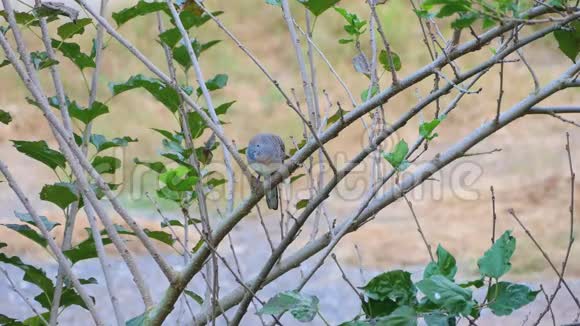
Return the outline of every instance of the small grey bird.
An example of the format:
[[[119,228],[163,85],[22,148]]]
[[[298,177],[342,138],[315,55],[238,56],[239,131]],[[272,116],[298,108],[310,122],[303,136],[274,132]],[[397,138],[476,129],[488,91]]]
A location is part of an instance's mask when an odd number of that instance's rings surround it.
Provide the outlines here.
[[[279,136],[272,134],[262,133],[256,135],[251,139],[246,152],[248,162],[251,168],[256,171],[259,175],[264,177],[267,182],[271,175],[277,171],[283,164],[285,157],[285,147],[282,140]],[[269,209],[278,210],[278,190],[276,186],[274,189],[266,192],[266,199]]]

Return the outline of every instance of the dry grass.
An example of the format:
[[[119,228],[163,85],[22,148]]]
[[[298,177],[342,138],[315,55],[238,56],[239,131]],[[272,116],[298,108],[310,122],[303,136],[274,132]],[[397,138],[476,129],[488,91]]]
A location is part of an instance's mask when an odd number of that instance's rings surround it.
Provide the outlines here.
[[[479,193],[474,200],[462,200],[452,190],[452,183],[461,181],[462,162],[449,166],[434,185],[444,191],[441,199],[430,196],[413,201],[428,238],[433,245],[441,243],[469,266],[475,266],[475,261],[489,245],[491,222],[491,206],[488,189],[491,184],[496,188],[498,200],[498,232],[513,228],[518,239],[514,271],[518,273],[543,273],[547,268],[538,253],[505,210],[513,206],[554,259],[563,255],[567,240],[569,189],[564,149],[564,131],[570,131],[576,170],[580,172],[580,131],[548,117],[528,117],[495,134],[474,150],[478,152],[502,147],[502,152],[487,156],[471,158],[467,171],[481,168],[482,176],[469,188]],[[229,86],[215,95],[217,102],[236,99],[236,103],[227,118],[226,132],[242,147],[254,133],[274,131],[288,140],[289,135],[301,139],[302,127],[272,86],[226,36],[210,23],[196,34],[203,41],[219,38],[225,41],[201,57],[206,77],[223,72],[230,75]],[[207,6],[213,10],[226,10],[221,18],[269,69],[285,89],[301,87],[292,50],[288,45],[289,38],[277,9],[263,4],[264,0],[226,1],[207,0]],[[356,243],[364,250],[364,264],[387,268],[393,265],[414,265],[426,263],[427,256],[405,203],[398,202],[379,214],[377,219],[346,239],[339,249],[340,256],[352,263],[357,263],[351,244]],[[54,182],[54,177],[47,169],[32,162],[12,148],[9,139],[53,139],[39,112],[24,101],[25,89],[12,70],[7,66],[1,70],[0,106],[16,115],[11,126],[0,126],[0,149],[2,156],[31,194],[38,194],[40,182]],[[162,106],[143,93],[131,92],[112,99],[109,103],[112,113],[96,122],[95,132],[111,136],[126,135],[139,138],[140,142],[120,153],[126,164],[121,178],[128,180],[133,171],[132,158],[136,156],[143,158],[153,157],[159,145],[159,138],[149,127],[177,128],[175,121]],[[426,160],[452,144],[485,121],[493,118],[498,87],[496,71],[492,71],[477,84],[484,89],[480,95],[467,96],[439,128],[439,136],[424,156]],[[391,2],[380,9],[388,35],[404,63],[400,76],[408,75],[429,61],[414,14],[406,2]],[[315,40],[357,97],[366,86],[367,80],[353,71],[350,61],[355,51],[335,41],[343,34],[341,18],[330,11],[316,22]],[[105,54],[99,97],[103,101],[110,97],[106,82],[126,80],[130,75],[148,72],[112,40]],[[559,52],[553,38],[549,36],[526,49],[526,54],[543,84],[558,75],[570,62]],[[141,18],[122,27],[120,31],[163,68],[162,51],[152,38],[157,29],[151,18]],[[518,63],[506,64],[506,91],[503,108],[507,108],[532,92],[533,84],[525,67]],[[361,126],[357,123],[344,131],[340,138],[331,142],[329,147],[342,164],[358,150],[363,142]],[[426,96],[433,83],[427,80],[385,104],[388,120],[393,120],[417,102],[417,95]],[[348,109],[346,96],[322,61],[318,60],[319,88],[327,90],[334,102],[339,101]],[[83,77],[69,63],[61,63],[70,96],[86,102]],[[13,209],[20,209],[6,185],[0,185],[0,211],[8,220]],[[330,201],[332,210],[340,217],[356,208],[357,202],[346,200],[334,194]],[[10,231],[0,230],[0,240],[10,237],[10,250],[30,253],[35,250]],[[580,104],[580,92],[570,90],[548,100],[546,104]],[[489,48],[458,61],[462,69],[469,69],[489,55]],[[416,117],[396,136],[415,140],[420,117]],[[128,188],[120,194],[129,204],[142,210],[152,210],[144,201],[131,202]],[[580,261],[570,260],[569,275],[580,276]],[[359,3],[345,2],[348,7],[366,16]],[[34,48],[40,48],[39,41],[30,35],[27,43]],[[369,172],[362,172],[353,177],[364,181]],[[435,109],[433,105],[423,115],[428,120]],[[388,86],[388,75],[381,80],[383,87]],[[52,89],[45,73],[45,89]],[[80,226],[75,239],[85,235]],[[53,211],[49,206],[38,203],[45,211]],[[356,180],[351,178],[345,183],[351,187]],[[443,105],[454,96],[450,95],[443,100]],[[576,200],[576,208],[580,212],[580,201]],[[395,143],[395,136],[387,144]],[[298,183],[303,191],[306,185]]]

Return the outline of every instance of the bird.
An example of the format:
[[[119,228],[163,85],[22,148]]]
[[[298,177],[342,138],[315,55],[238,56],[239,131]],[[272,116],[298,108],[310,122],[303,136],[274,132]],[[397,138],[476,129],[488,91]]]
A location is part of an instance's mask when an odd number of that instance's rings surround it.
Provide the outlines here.
[[[265,178],[265,182],[269,181],[270,177],[281,167],[286,156],[285,151],[285,146],[283,141],[278,135],[267,133],[261,133],[254,136],[250,141],[246,151],[247,159],[249,166],[261,176]],[[278,210],[278,188],[275,187],[265,193],[267,205],[271,210]]]

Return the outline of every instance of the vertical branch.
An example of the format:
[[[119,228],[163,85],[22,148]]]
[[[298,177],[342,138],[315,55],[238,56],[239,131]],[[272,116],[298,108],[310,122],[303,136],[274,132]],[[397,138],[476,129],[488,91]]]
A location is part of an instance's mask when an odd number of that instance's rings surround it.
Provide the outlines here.
[[[191,41],[187,32],[184,27],[172,1],[171,0],[167,0],[167,3],[176,26],[180,32],[195,72],[196,78],[205,100],[211,118],[219,131],[223,133],[223,129],[215,110],[211,96],[207,88],[203,74],[199,62],[191,44]],[[223,143],[222,146],[227,176],[227,189],[226,193],[227,203],[227,213],[229,213],[233,210],[234,202],[235,180],[235,174],[232,165],[230,153]]]
[[[422,229],[415,212],[412,204],[407,197],[408,196],[402,195],[405,200],[411,212],[417,226],[417,230],[421,236],[426,247],[429,255],[432,262],[434,261],[434,255],[433,257],[431,246],[427,240]]]
[[[398,79],[394,64],[392,51],[391,50],[390,45],[384,33],[380,20],[376,11],[375,2],[377,0],[368,0],[371,8],[372,15],[375,19],[377,26],[377,30],[381,37],[384,46],[386,50],[390,68],[391,72],[392,82],[393,86],[398,85],[399,82]]]
[[[288,0],[281,0],[281,3],[283,12],[283,16],[286,22],[287,27],[290,34],[291,40],[295,53],[298,64],[301,77],[309,115],[309,120],[310,124],[315,126],[317,121],[317,115],[314,100],[314,96],[312,88],[308,78],[308,75],[306,71],[306,66],[299,39],[297,36],[296,30],[293,23],[293,19]]]

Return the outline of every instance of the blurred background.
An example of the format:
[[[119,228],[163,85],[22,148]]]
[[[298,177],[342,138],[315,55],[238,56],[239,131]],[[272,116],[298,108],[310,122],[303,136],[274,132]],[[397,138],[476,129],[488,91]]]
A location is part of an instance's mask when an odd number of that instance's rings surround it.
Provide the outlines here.
[[[569,132],[576,172],[580,171],[580,129],[548,116],[521,117],[474,148],[472,152],[502,151],[457,160],[409,195],[428,240],[434,246],[441,244],[457,257],[460,275],[467,278],[476,275],[476,261],[490,245],[492,218],[490,186],[495,188],[498,219],[497,233],[512,229],[518,242],[509,279],[549,285],[556,282],[555,275],[533,244],[507,212],[512,207],[559,267],[566,249],[569,229],[570,180],[565,145],[565,133]],[[144,192],[156,190],[156,177],[135,166],[132,159],[159,160],[161,136],[150,128],[179,129],[170,112],[145,92],[133,91],[112,98],[107,83],[125,81],[134,74],[153,75],[120,45],[106,36],[107,48],[104,53],[98,100],[108,103],[111,113],[96,120],[93,131],[111,137],[128,136],[140,139],[114,154],[123,160],[123,168],[113,177],[128,183],[117,192],[123,201],[149,228],[158,229],[160,219]],[[292,136],[298,143],[302,138],[302,124],[270,82],[227,36],[210,21],[192,34],[203,42],[218,39],[224,41],[201,55],[201,61],[206,79],[223,72],[229,76],[227,88],[213,93],[215,103],[237,100],[224,119],[226,132],[242,149],[257,132],[274,132],[283,137],[287,148],[292,148]],[[397,268],[416,269],[430,260],[405,201],[399,200],[378,214],[375,220],[344,239],[336,251],[338,259],[354,271],[360,266],[369,273]],[[43,184],[57,180],[50,170],[15,150],[10,140],[45,140],[55,149],[56,144],[40,111],[26,102],[27,91],[11,66],[0,68],[0,107],[12,114],[14,122],[0,126],[0,155],[27,191],[35,206],[45,215],[63,223],[62,211],[37,197]],[[259,59],[287,91],[294,87],[304,109],[300,77],[289,35],[278,7],[268,5],[262,0],[227,1],[205,0],[208,9],[226,11],[219,18]],[[479,94],[467,95],[437,129],[438,135],[421,159],[427,161],[494,116],[498,91],[498,66],[473,87],[482,89]],[[392,0],[378,9],[382,24],[394,50],[401,56],[402,68],[398,76],[405,77],[430,62],[417,19],[408,1]],[[359,94],[368,87],[368,78],[354,71],[351,61],[356,53],[352,45],[340,45],[338,39],[345,37],[343,18],[332,9],[316,19],[313,39],[360,102]],[[357,209],[369,181],[370,164],[368,160],[327,199],[329,218],[340,220]],[[571,65],[560,51],[552,34],[523,49],[543,86]],[[124,24],[118,31],[159,66],[166,70],[162,48],[156,40],[157,28],[154,14]],[[502,109],[506,110],[533,91],[533,81],[522,62],[505,63],[505,90]],[[328,144],[339,168],[357,154],[368,141],[360,124],[355,123]],[[395,120],[430,92],[434,81],[429,78],[395,97],[384,105],[387,122]],[[346,111],[352,109],[348,97],[324,62],[315,54],[320,90],[325,89],[332,103],[331,114],[336,111],[338,101]],[[22,254],[41,263],[50,261],[50,256],[11,230],[0,227],[0,241],[9,242],[8,252]],[[68,60],[61,60],[60,66],[68,96],[82,103],[87,101],[86,80]],[[436,105],[431,105],[384,144],[387,151],[402,137],[412,144],[417,137],[419,123],[432,119]],[[5,183],[0,183],[0,224],[14,220],[14,211],[24,210]],[[569,89],[541,103],[547,105],[576,105],[580,103],[580,89]],[[462,71],[471,68],[490,56],[494,43],[457,61]],[[248,217],[235,232],[245,232],[241,239],[252,239],[252,231],[263,239],[256,217]],[[309,196],[306,177],[292,184],[292,203]],[[368,20],[368,7],[361,1],[340,1],[340,5]],[[577,247],[572,252],[566,273],[571,278],[580,277],[580,262]],[[212,193],[214,218],[219,219],[216,208],[224,212],[223,189]],[[82,37],[74,37],[85,52],[90,52],[92,29]],[[274,230],[280,215],[263,207],[264,218]],[[27,30],[26,39],[30,49],[39,50],[43,45],[34,34]],[[109,13],[129,5],[134,1],[110,1]],[[248,185],[239,180],[236,200],[249,193]],[[52,92],[52,83],[46,71],[42,76],[46,91]],[[297,20],[304,26],[303,10],[293,3]],[[170,203],[161,203],[166,215],[178,214]],[[76,239],[84,237],[85,220],[80,218]],[[389,86],[391,77],[387,73],[380,79],[381,89]],[[440,102],[444,109],[456,94],[455,90]],[[446,37],[452,36],[447,23],[441,23],[440,28]],[[224,171],[218,155],[214,160],[214,169]],[[369,53],[368,36],[362,39],[363,49]],[[524,35],[542,26],[530,26],[521,31]],[[327,109],[327,101],[320,91],[321,108]],[[567,294],[562,292],[562,308],[565,312]],[[580,211],[580,198],[575,201],[576,211]],[[326,232],[326,224],[322,221],[321,230]],[[360,260],[354,247],[359,247]],[[463,42],[472,36],[463,35]],[[85,73],[90,80],[90,68]],[[575,192],[580,193],[578,181]],[[254,258],[263,262],[264,256]]]

